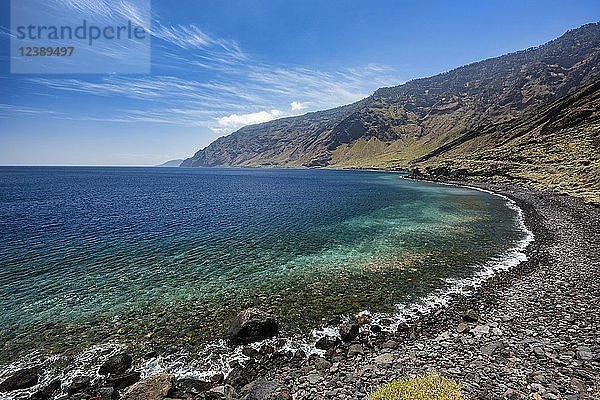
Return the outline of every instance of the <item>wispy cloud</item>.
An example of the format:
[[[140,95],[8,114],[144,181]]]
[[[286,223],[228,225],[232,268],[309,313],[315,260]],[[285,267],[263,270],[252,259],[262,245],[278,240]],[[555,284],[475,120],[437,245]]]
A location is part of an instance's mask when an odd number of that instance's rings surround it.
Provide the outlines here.
[[[242,50],[236,41],[217,37],[206,32],[196,25],[164,24],[157,15],[153,15],[151,26],[146,27],[153,37],[153,75],[148,77],[132,76],[107,76],[100,78],[30,78],[29,82],[47,89],[56,94],[66,91],[82,96],[96,96],[114,99],[115,109],[101,109],[94,115],[79,115],[81,119],[129,122],[148,122],[208,128],[219,134],[228,133],[246,124],[257,123],[280,117],[329,108],[356,101],[369,95],[378,87],[398,84],[394,69],[387,66],[374,64],[329,70],[323,70],[301,66],[282,66],[260,62]],[[146,10],[141,6],[147,2],[134,0],[52,0],[73,11],[84,14],[89,13],[107,18],[127,18],[142,24]],[[79,117],[71,113],[70,118]]]
[[[0,118],[8,118],[15,115],[24,115],[31,116],[40,115],[57,117],[61,117],[67,114],[43,108],[31,107],[19,105],[7,104],[0,104]]]
[[[246,124],[262,122],[270,119],[347,104],[368,96],[375,88],[396,83],[394,79],[384,75],[380,75],[371,67],[326,72],[304,68],[273,68],[266,65],[251,64],[237,67],[235,72],[227,73],[218,80],[201,81],[172,76],[134,77],[110,76],[95,82],[79,79],[33,78],[32,82],[52,89],[113,98],[118,97],[135,100],[147,104],[139,109],[118,110],[119,115],[110,117],[130,121],[157,122],[176,125],[208,127],[218,134],[228,133]],[[271,110],[287,110],[277,113]]]
[[[219,54],[229,56],[229,62],[234,61],[245,60],[247,57],[240,48],[236,41],[216,38],[204,32],[197,26],[192,24],[186,25],[163,25],[160,21],[155,20],[150,31],[154,37],[184,49],[191,50],[196,49],[213,50],[206,55],[215,57]],[[222,61],[226,59],[218,57]]]

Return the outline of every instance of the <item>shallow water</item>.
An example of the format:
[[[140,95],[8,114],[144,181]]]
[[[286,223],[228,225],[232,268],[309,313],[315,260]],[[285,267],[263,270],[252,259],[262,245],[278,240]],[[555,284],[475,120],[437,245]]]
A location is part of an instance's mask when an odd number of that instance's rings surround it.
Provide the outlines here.
[[[45,353],[68,351],[74,354],[95,344],[120,343],[143,349],[174,350],[220,339],[232,316],[242,308],[254,304],[279,316],[285,336],[306,332],[333,317],[354,314],[364,309],[376,313],[395,312],[397,304],[407,304],[450,285],[451,280],[472,277],[491,259],[500,259],[526,235],[517,223],[517,214],[502,198],[470,189],[404,180],[396,174],[383,172],[312,170],[45,167],[0,167],[0,308],[0,361],[7,362],[35,350]]]

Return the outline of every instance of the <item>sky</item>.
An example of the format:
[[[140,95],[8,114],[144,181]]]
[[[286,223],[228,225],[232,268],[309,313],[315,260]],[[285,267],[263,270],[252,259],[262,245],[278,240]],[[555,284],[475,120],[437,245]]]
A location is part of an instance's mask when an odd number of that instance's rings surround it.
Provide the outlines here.
[[[188,157],[220,136],[228,134],[245,125],[344,105],[364,98],[380,87],[397,85],[416,78],[434,75],[469,63],[542,44],[584,24],[600,20],[600,0],[479,1],[323,0],[316,1],[266,0],[249,1],[205,0],[152,0],[148,28],[151,38],[151,67],[148,73],[119,73],[21,74],[11,73],[10,30],[10,1],[0,0],[0,165],[155,165],[171,159]],[[135,15],[143,0],[46,0],[61,16],[105,13],[106,19],[118,14]]]

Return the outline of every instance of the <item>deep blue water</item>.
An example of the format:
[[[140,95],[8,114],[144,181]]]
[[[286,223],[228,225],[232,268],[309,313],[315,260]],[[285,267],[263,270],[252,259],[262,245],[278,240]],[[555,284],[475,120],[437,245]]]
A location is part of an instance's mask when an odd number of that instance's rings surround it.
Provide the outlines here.
[[[219,338],[231,317],[241,308],[252,304],[273,312],[281,319],[284,332],[301,332],[329,318],[368,309],[373,312],[391,312],[396,304],[410,302],[448,284],[446,279],[472,276],[483,263],[506,252],[524,236],[515,225],[515,214],[500,197],[474,190],[405,180],[392,173],[359,171],[251,169],[106,168],[88,167],[0,167],[0,351],[5,359],[36,349],[55,351],[79,348],[109,340],[153,346],[176,345]]]

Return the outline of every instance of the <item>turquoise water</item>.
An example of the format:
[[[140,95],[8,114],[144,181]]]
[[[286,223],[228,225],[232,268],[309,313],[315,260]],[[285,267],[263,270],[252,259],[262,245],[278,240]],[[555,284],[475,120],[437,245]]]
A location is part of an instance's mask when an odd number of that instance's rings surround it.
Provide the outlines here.
[[[508,208],[504,199],[480,191],[401,179],[398,174],[364,171],[229,169],[27,167],[0,167],[0,308],[0,351],[5,361],[35,350],[48,353],[78,350],[107,342],[125,343],[134,347],[170,350],[221,339],[230,319],[242,308],[254,304],[279,316],[284,334],[303,333],[333,317],[354,314],[359,311],[394,312],[396,304],[407,304],[449,285],[448,279],[471,277],[490,259],[500,257],[524,238],[524,232],[517,226],[515,210]]]

